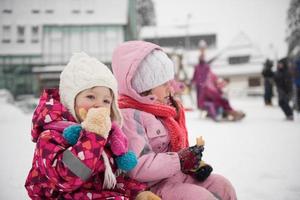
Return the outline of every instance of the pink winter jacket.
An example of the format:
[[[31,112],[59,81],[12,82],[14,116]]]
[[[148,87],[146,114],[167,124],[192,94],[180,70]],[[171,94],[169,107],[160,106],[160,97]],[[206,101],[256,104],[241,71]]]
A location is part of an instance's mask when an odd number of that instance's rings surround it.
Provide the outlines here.
[[[135,109],[129,108],[121,109],[124,121],[123,130],[128,137],[129,145],[129,149],[134,151],[138,157],[138,164],[130,173],[131,177],[139,181],[148,183],[150,189],[158,195],[164,200],[197,200],[201,199],[210,200],[218,199],[227,200],[236,200],[236,194],[230,182],[220,175],[212,174],[204,181],[200,182],[194,179],[190,176],[181,172],[180,167],[180,161],[177,152],[170,152],[170,139],[168,131],[157,117],[151,114]],[[131,80],[138,66],[145,56],[155,49],[160,49],[160,47],[154,44],[141,41],[132,41],[124,43],[115,50],[113,54],[112,64],[113,72],[118,82],[120,94],[129,96],[134,99],[142,103],[148,104],[152,104],[156,101],[155,96],[150,95],[143,97],[136,93],[131,86]]]
[[[161,181],[161,180],[171,178],[177,173],[181,173],[180,168],[180,161],[177,153],[173,152],[170,152],[170,139],[167,130],[159,119],[152,114],[137,110],[135,109],[127,108],[125,109],[121,109],[124,121],[123,130],[126,135],[127,135],[129,143],[129,149],[134,151],[138,157],[138,165],[131,171],[130,176],[135,179],[142,182],[147,182],[151,186]],[[127,48],[118,47],[116,51],[113,53],[112,66],[114,75],[118,81],[120,94],[129,96],[142,103],[153,104],[156,100],[155,96],[150,95],[145,97],[140,96],[131,86],[131,79],[142,59],[154,49],[161,49],[159,46],[149,43],[138,41],[134,42],[131,42],[131,46],[126,44]]]
[[[41,96],[39,104],[34,113],[32,128],[32,139],[36,144],[32,166],[26,181],[25,186],[31,199],[39,200],[42,199],[80,199],[84,200],[89,199],[129,199],[133,191],[137,192],[142,190],[145,186],[133,180],[119,176],[117,179],[117,185],[116,189],[106,190],[102,188],[103,183],[105,166],[101,155],[104,150],[111,162],[112,169],[115,170],[116,168],[113,162],[112,153],[106,144],[107,140],[100,136],[94,133],[86,131],[82,129],[77,143],[73,145],[68,144],[67,140],[63,137],[62,133],[65,128],[76,123],[73,117],[60,102],[58,90],[54,89],[47,89]]]

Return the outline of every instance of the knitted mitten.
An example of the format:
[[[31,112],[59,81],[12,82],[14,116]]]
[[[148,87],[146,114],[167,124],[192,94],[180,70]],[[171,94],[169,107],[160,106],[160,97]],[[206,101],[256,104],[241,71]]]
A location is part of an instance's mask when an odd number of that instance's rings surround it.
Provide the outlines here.
[[[195,146],[185,148],[179,151],[178,154],[180,159],[181,169],[183,173],[189,174],[190,172],[194,172],[198,170],[199,168],[202,157],[202,153],[204,149],[203,146],[199,146],[195,145]]]
[[[205,180],[206,180],[206,178],[210,175],[213,170],[213,169],[210,165],[205,163],[202,161],[201,160],[200,168],[193,173],[191,175],[196,179],[201,182]]]
[[[72,145],[76,144],[80,135],[80,132],[82,129],[81,125],[77,124],[76,125],[72,125],[68,127],[63,130],[63,134],[62,134],[63,136],[67,141],[70,145]]]
[[[130,151],[128,151],[128,152],[120,156],[117,156],[115,160],[117,164],[118,168],[124,171],[129,171],[133,169],[137,164],[137,158],[134,152]]]
[[[161,198],[150,191],[144,191],[140,193],[139,193],[135,199],[136,200],[161,200]]]
[[[100,107],[98,108],[90,108],[87,113],[85,118],[82,123],[82,128],[88,131],[93,132],[105,138],[107,138],[109,132],[111,128],[110,110],[108,108]]]
[[[210,175],[213,170],[213,168],[208,164],[206,164],[202,159],[200,162],[199,168],[195,171],[191,171],[190,173],[193,177],[199,181],[203,181]],[[202,137],[200,137],[196,139],[197,146],[203,149],[201,153],[205,150],[204,149],[205,142]]]
[[[112,125],[109,138],[109,143],[111,147],[113,154],[119,156],[127,152],[128,150],[128,142],[127,138],[123,132],[116,123],[113,122]]]
[[[109,109],[101,107],[103,108],[90,108],[87,113],[84,109],[79,109],[79,114],[84,121],[82,123],[82,127],[86,130],[100,135],[108,139],[108,142],[113,153],[117,157],[115,158],[118,168],[124,171],[129,171],[134,168],[137,164],[137,157],[132,151],[128,151],[128,141],[125,135],[116,123],[111,123],[110,114]]]
[[[123,132],[118,126],[116,123],[112,123],[112,129],[111,129],[109,138],[108,138],[111,149],[114,155],[116,155],[116,161],[118,168],[124,171],[129,171],[133,169],[137,164],[137,158],[133,151],[128,151],[128,142],[127,138]]]

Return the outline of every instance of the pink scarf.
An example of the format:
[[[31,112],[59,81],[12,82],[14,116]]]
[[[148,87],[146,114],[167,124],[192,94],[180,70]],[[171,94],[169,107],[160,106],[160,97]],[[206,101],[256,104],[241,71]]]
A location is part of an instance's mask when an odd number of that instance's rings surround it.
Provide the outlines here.
[[[157,103],[152,105],[150,104],[144,104],[137,101],[128,96],[120,95],[119,101],[118,101],[120,109],[125,108],[131,108],[143,111],[149,113],[150,113],[161,119],[163,123],[167,129],[170,135],[171,149],[171,151],[177,152],[183,148],[188,147],[188,141],[187,130],[185,124],[185,118],[184,109],[182,105],[178,102],[177,103],[179,106],[178,116],[175,108],[167,105]]]

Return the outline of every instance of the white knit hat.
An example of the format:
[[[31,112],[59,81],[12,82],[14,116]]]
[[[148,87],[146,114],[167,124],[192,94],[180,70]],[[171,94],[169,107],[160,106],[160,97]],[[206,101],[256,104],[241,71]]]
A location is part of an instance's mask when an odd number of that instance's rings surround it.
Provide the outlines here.
[[[110,88],[112,91],[114,96],[114,100],[112,104],[112,120],[117,122],[120,126],[122,122],[121,115],[117,105],[118,96],[117,95],[117,82],[115,78],[110,70],[107,66],[100,62],[95,58],[89,56],[85,53],[81,53],[76,53],[71,57],[70,61],[63,70],[60,76],[59,92],[60,94],[62,104],[70,111],[73,116],[77,119],[74,106],[76,96],[82,91],[96,86],[102,86]]]
[[[138,93],[143,93],[141,92],[147,91],[156,87],[170,80],[174,79],[175,70],[174,65],[171,59],[161,50],[154,50],[149,54],[145,57],[145,58],[140,64],[135,73],[132,79],[132,86],[134,90]]]

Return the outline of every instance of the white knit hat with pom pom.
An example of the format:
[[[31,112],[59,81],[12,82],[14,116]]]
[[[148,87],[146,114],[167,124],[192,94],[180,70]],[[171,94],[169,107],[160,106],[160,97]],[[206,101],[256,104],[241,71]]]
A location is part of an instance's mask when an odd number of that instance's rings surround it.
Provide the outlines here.
[[[70,111],[73,116],[77,119],[74,106],[76,97],[81,91],[98,86],[104,86],[110,88],[112,91],[114,96],[114,100],[112,104],[112,120],[117,122],[120,126],[122,122],[122,118],[119,110],[117,104],[118,97],[117,92],[117,82],[115,78],[110,70],[107,66],[100,62],[95,58],[88,56],[86,53],[82,52],[73,54],[69,62],[63,70],[60,76],[59,92],[60,94],[62,104]]]

